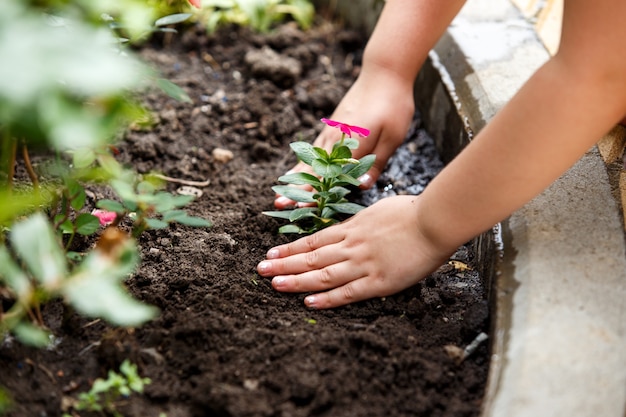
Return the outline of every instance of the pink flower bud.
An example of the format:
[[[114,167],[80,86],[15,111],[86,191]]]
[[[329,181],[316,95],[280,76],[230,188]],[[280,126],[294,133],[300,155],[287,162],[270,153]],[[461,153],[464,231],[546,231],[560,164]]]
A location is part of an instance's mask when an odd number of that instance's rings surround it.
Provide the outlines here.
[[[91,214],[97,217],[99,220],[101,226],[107,226],[114,222],[117,216],[117,213],[99,209],[94,209]]]

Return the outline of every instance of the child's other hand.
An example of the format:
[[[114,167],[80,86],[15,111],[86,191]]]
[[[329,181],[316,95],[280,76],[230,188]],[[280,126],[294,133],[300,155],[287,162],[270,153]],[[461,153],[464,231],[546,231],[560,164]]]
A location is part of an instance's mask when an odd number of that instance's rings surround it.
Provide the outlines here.
[[[325,229],[291,243],[270,249],[265,260],[258,265],[258,274],[268,277],[273,276],[272,284],[275,289],[282,292],[317,292],[305,298],[305,303],[309,308],[323,309],[336,307],[367,299],[394,294],[415,284],[440,266],[455,251],[439,249],[421,233],[418,220],[419,196],[397,196],[384,199],[360,212],[345,222]]]
[[[352,125],[360,126],[370,130],[370,135],[366,138],[359,138],[360,144],[359,148],[353,150],[353,156],[357,159],[372,153],[376,155],[376,161],[372,168],[360,178],[363,189],[371,188],[375,183],[390,157],[404,140],[415,110],[412,85],[381,69],[374,74],[363,72],[344,97],[333,114],[327,118]],[[313,144],[330,151],[334,143],[339,140],[340,134],[336,128],[325,126]],[[274,204],[277,209],[284,209],[296,204],[286,197],[277,196]],[[295,172],[310,171],[310,167],[299,162],[291,171]]]

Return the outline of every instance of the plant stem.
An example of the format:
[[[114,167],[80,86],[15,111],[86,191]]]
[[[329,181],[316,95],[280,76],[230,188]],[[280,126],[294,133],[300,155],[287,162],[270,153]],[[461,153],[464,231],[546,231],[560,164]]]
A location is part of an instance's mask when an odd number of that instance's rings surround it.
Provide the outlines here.
[[[22,150],[22,156],[24,160],[25,167],[27,171],[29,177],[33,185],[35,193],[39,193],[39,183],[37,175],[34,170],[30,159],[28,150],[26,144],[23,139],[21,144]]]

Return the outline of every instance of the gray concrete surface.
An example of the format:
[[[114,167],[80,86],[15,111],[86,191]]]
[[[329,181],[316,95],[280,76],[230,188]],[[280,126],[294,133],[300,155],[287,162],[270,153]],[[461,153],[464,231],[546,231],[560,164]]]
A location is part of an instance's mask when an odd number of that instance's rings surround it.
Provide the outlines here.
[[[620,212],[612,195],[604,163],[594,147],[580,161],[540,195],[502,223],[503,255],[495,285],[496,318],[489,386],[483,417],[587,416],[623,417],[626,409],[626,255]],[[477,131],[511,98],[527,78],[549,58],[532,27],[508,1],[470,0],[433,53],[450,75],[463,114],[467,115],[471,128]]]
[[[611,192],[605,167],[595,146],[573,167],[541,194],[494,229],[495,241],[489,233],[477,239],[477,247],[487,266],[493,266],[488,255],[501,245],[501,258],[486,275],[492,280],[493,324],[490,374],[482,417],[626,417],[626,250],[621,215]],[[416,97],[429,131],[433,134],[445,159],[449,160],[472,138],[515,93],[529,76],[550,57],[531,25],[508,0],[470,0],[432,52],[416,84]],[[374,0],[338,1],[338,10],[353,25],[369,30],[373,27],[379,8]]]

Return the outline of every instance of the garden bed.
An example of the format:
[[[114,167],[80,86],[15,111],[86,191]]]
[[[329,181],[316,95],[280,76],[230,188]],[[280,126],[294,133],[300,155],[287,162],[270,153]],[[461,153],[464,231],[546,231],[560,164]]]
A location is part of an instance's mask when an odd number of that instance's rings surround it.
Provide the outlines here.
[[[140,374],[153,380],[142,395],[132,395],[117,406],[125,416],[158,416],[162,411],[169,417],[208,416],[479,416],[487,377],[489,356],[486,342],[460,364],[453,355],[489,329],[489,308],[471,244],[460,248],[453,260],[421,283],[397,295],[327,311],[311,311],[303,306],[303,294],[282,294],[272,290],[269,280],[257,276],[256,266],[270,247],[295,238],[276,233],[282,222],[260,213],[273,207],[272,184],[296,162],[287,144],[295,140],[313,140],[322,127],[319,118],[329,116],[358,73],[364,37],[328,23],[322,23],[305,33],[288,24],[269,35],[253,34],[246,29],[228,28],[208,38],[202,28],[192,28],[173,38],[161,39],[139,51],[142,56],[189,93],[193,103],[177,102],[154,90],[142,97],[155,116],[155,125],[146,130],[131,130],[119,145],[119,159],[146,173],[152,169],[203,192],[188,208],[190,214],[211,219],[213,228],[190,228],[176,225],[164,230],[146,232],[141,236],[142,264],[127,284],[137,298],[160,308],[160,317],[138,329],[118,329],[74,315],[56,301],[43,307],[46,323],[57,337],[55,346],[41,350],[26,348],[7,338],[0,347],[0,382],[14,397],[16,406],[9,416],[58,416],[95,380],[128,359],[138,365]],[[417,117],[406,142],[374,191],[355,196],[366,202],[397,192],[419,192],[441,164]],[[106,196],[105,190],[91,189],[91,204]],[[169,180],[167,189],[175,193],[185,184]],[[279,54],[276,58],[264,46]]]

